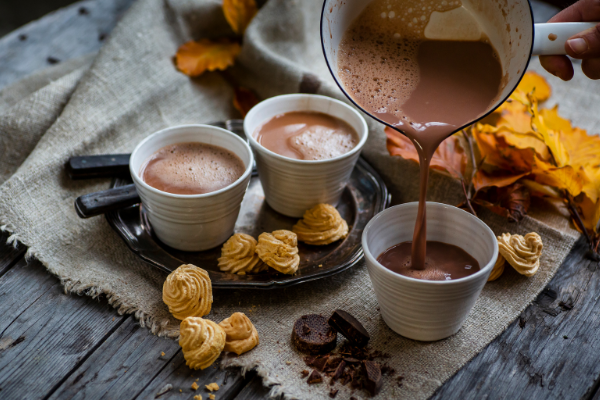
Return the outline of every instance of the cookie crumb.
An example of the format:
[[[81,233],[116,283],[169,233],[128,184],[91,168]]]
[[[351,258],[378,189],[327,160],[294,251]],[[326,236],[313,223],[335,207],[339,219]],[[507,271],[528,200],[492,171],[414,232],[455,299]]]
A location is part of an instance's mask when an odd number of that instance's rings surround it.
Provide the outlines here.
[[[216,383],[210,383],[209,385],[205,385],[206,389],[210,391],[218,391],[219,389],[219,385]]]
[[[161,356],[165,357],[163,356],[165,356],[165,352],[161,352]]]
[[[193,382],[191,386],[191,389],[196,390],[200,387],[199,386],[196,382]]]
[[[202,400],[202,396],[200,395],[195,395],[193,398],[193,400]]]
[[[209,397],[210,400],[214,400],[215,399],[215,395],[214,394],[210,394]]]

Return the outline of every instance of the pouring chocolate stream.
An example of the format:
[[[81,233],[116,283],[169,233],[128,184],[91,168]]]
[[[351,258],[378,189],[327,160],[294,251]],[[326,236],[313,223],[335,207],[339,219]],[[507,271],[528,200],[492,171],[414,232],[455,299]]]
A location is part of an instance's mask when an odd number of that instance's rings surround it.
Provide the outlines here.
[[[503,73],[497,52],[482,32],[476,40],[429,40],[424,33],[433,12],[446,12],[458,9],[462,4],[458,1],[417,1],[375,0],[369,4],[348,28],[339,46],[338,57],[339,76],[346,91],[359,106],[405,135],[414,143],[420,158],[420,185],[419,208],[412,244],[411,269],[425,270],[426,250],[426,217],[425,206],[430,162],[433,154],[441,142],[462,126],[486,113],[492,103],[498,100],[502,89]]]

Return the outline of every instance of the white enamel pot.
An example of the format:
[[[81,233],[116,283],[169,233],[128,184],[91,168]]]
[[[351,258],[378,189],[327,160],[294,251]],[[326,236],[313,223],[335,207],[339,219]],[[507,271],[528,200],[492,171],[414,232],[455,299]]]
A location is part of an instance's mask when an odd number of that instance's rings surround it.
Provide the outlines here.
[[[525,72],[532,55],[555,55],[566,54],[565,43],[568,38],[578,33],[595,26],[597,22],[535,24],[530,4],[527,0],[461,0],[462,6],[459,12],[448,14],[444,17],[437,19],[437,25],[430,29],[431,19],[425,31],[426,38],[435,39],[469,40],[469,33],[474,31],[465,28],[465,24],[472,24],[477,32],[485,33],[499,54],[506,82],[498,100],[489,105],[487,112],[481,115],[477,119],[483,118],[504,102],[516,88]],[[373,0],[324,0],[321,18],[321,39],[326,62],[337,84],[350,100],[354,102],[345,90],[338,75],[337,54],[339,45],[348,27]],[[459,130],[476,121],[472,120],[466,122]],[[374,117],[382,123],[389,125],[384,121]],[[432,35],[428,35],[428,28]]]

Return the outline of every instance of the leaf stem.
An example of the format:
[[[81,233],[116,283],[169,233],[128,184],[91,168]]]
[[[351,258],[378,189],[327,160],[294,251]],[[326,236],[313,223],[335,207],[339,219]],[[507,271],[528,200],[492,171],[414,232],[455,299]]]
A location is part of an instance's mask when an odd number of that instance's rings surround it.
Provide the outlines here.
[[[469,196],[467,194],[467,190],[465,184],[464,179],[461,179],[461,182],[464,194],[466,199],[466,203],[470,211],[473,215],[477,217],[477,215],[475,211],[472,206]]]
[[[576,223],[582,232],[585,236],[588,243],[591,251],[595,253],[594,245],[590,236],[583,222],[571,195],[565,190],[563,192],[566,199],[569,210],[574,218]]]

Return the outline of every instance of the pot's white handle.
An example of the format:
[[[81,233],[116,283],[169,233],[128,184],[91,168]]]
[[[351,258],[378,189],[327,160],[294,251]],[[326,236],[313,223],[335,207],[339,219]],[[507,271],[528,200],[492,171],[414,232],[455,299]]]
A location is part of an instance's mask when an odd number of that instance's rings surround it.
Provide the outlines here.
[[[570,22],[566,23],[543,23],[535,24],[535,31],[533,47],[533,55],[566,55],[565,46],[566,41],[572,36],[585,30],[595,27],[599,22]]]

